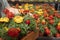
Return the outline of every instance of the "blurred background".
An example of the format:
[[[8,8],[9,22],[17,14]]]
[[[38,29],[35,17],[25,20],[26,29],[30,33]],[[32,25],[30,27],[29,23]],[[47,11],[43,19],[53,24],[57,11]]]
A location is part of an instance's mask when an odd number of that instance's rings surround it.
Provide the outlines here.
[[[59,9],[60,11],[60,0],[9,0],[7,1],[11,4],[9,5],[15,5],[17,3],[21,4],[26,3],[34,3],[32,4],[41,3],[39,4],[43,3],[41,4],[47,3],[52,5],[56,7],[58,11]]]
[[[60,0],[7,0],[10,1],[19,1],[30,2],[31,1],[36,2],[34,1],[39,2],[52,2],[56,1],[60,2]]]

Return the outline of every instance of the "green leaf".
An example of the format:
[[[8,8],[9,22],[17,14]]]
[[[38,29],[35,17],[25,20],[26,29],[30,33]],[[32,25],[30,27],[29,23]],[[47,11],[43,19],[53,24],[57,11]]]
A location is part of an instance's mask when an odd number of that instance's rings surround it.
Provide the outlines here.
[[[51,25],[49,25],[51,33],[54,34],[58,33],[57,32],[56,28]]]
[[[21,23],[19,27],[20,27],[21,31],[21,35],[23,35],[27,34],[28,30],[28,25],[27,25],[23,23]]]
[[[39,23],[39,28],[42,34],[43,32],[44,34],[44,27],[40,24]]]

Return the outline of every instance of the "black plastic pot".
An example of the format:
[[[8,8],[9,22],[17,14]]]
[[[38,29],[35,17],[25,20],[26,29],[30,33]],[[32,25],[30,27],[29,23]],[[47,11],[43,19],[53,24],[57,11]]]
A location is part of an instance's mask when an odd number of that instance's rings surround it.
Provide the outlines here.
[[[59,38],[55,37],[55,34],[53,38],[53,35],[52,36],[47,36],[45,33],[44,34],[41,34],[41,32],[39,33],[39,37],[36,40],[60,40],[60,37]],[[41,36],[42,35],[42,36]]]
[[[60,40],[60,38],[50,37],[39,37],[35,40]]]

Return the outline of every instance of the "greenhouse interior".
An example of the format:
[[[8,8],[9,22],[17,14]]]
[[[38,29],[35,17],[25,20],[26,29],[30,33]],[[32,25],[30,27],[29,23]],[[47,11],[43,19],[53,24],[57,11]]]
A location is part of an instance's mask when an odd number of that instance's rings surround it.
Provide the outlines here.
[[[0,0],[0,40],[60,40],[60,0]]]

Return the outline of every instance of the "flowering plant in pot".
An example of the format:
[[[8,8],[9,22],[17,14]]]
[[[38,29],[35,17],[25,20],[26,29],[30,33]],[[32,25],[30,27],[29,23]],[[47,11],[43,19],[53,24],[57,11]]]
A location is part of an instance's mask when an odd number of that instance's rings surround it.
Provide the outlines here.
[[[6,15],[6,16],[0,18],[0,37],[5,40],[18,40],[18,38],[20,38],[21,36],[21,38],[28,34],[28,33],[36,30],[36,24],[35,19],[28,14],[24,15],[25,16],[19,15],[15,15],[11,12],[9,10],[5,9],[4,12]]]
[[[43,36],[48,37],[46,36],[51,37],[60,37],[60,29],[59,31],[60,27],[60,16],[59,12],[58,12],[54,9],[53,11],[53,8],[51,6],[47,5],[46,4],[43,15],[41,16],[40,16],[39,20],[40,18],[40,23],[38,24],[40,31],[41,34],[42,32],[42,36]],[[48,6],[49,6],[49,7],[48,8]],[[46,9],[47,9],[47,10],[46,11]]]

